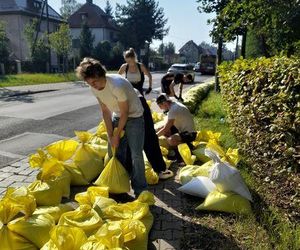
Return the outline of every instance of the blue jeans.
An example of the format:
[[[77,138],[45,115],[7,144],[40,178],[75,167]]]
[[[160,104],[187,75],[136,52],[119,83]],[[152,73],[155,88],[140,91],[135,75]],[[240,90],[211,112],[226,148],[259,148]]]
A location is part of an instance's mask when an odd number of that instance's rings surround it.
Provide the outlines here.
[[[137,196],[143,191],[147,189],[147,184],[145,176],[145,168],[143,156],[144,138],[144,121],[143,116],[136,118],[128,118],[124,130],[125,130],[125,134],[123,138],[121,138],[119,146],[117,150],[116,156],[123,166],[126,166],[127,147],[131,148],[130,149],[130,153],[132,162],[131,183],[133,189],[136,196]],[[113,117],[113,127],[117,127],[119,119],[118,117]],[[109,148],[109,155],[112,155],[110,147]]]

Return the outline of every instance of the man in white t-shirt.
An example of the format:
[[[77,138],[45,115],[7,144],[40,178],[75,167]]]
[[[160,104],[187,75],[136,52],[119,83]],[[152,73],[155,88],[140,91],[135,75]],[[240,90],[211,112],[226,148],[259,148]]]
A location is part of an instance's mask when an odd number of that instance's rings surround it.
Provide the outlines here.
[[[106,126],[110,146],[117,149],[117,157],[124,166],[126,165],[127,146],[129,147],[132,164],[131,183],[136,196],[146,189],[147,185],[145,175],[145,169],[143,156],[144,134],[144,128],[143,107],[137,94],[131,84],[124,78],[116,74],[107,74],[100,62],[92,58],[84,58],[76,70],[77,76],[83,79],[91,86],[91,90],[99,102],[100,108],[103,114],[103,118]],[[120,140],[120,136],[123,129],[125,133],[124,137]],[[114,128],[116,128],[116,132],[113,133]]]
[[[196,136],[194,121],[192,115],[186,106],[181,103],[177,102],[173,102],[166,94],[162,94],[156,98],[156,102],[159,107],[164,111],[168,111],[167,120],[164,126],[157,131],[157,136],[165,135],[168,139],[168,143],[172,146],[176,146],[182,143],[186,143],[191,147],[191,142],[195,140]]]

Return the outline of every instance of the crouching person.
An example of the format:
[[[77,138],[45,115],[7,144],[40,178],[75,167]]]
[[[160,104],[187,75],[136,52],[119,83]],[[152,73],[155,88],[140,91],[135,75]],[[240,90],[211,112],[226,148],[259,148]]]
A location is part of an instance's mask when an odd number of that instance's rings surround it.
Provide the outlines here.
[[[156,102],[160,109],[168,112],[167,116],[167,120],[163,127],[157,130],[157,136],[166,136],[170,146],[176,146],[182,143],[187,143],[191,149],[193,147],[191,142],[195,140],[197,134],[195,131],[195,126],[194,122],[193,117],[189,110],[186,106],[181,103],[170,100],[166,94],[162,94],[156,98]]]
[[[98,101],[102,112],[107,131],[110,146],[117,149],[117,157],[124,166],[126,162],[126,155],[127,145],[130,149],[132,164],[131,183],[136,196],[146,189],[147,185],[145,175],[145,169],[143,157],[144,135],[144,130],[143,107],[135,91],[130,83],[125,79],[119,75],[115,74],[107,74],[100,62],[92,58],[84,58],[76,70],[78,77],[82,78],[90,85],[92,93],[94,94]],[[120,135],[123,130],[125,131],[125,135],[120,140]],[[113,133],[114,128],[117,128],[115,133]]]

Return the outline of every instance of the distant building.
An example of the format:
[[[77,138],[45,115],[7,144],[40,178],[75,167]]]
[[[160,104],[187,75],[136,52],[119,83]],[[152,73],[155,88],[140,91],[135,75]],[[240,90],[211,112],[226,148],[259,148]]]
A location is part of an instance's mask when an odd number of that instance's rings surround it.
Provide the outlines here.
[[[86,0],[86,3],[83,5],[74,13],[69,17],[68,21],[70,28],[73,41],[72,40],[73,48],[79,48],[80,35],[83,22],[85,21],[91,32],[95,38],[93,46],[96,46],[100,42],[106,40],[110,42],[117,42],[117,36],[118,30],[112,18],[105,13],[99,6],[93,4],[93,0]]]
[[[28,45],[23,33],[26,25],[34,20],[32,19],[38,19],[40,18],[44,1],[42,0],[0,0],[0,21],[4,21],[6,24],[6,33],[9,40],[9,44],[11,52],[11,59],[16,60],[25,61],[29,60],[29,54],[30,56]],[[57,30],[59,26],[63,21],[62,17],[52,8],[48,4],[49,22],[49,31],[53,32]],[[39,34],[42,34],[47,31],[46,12],[46,7],[45,7],[42,15],[42,19],[40,27]],[[52,67],[57,67],[57,58],[56,54],[52,52],[51,55],[51,61]]]
[[[189,63],[196,63],[198,60],[199,62],[199,57],[202,52],[202,50],[201,46],[199,46],[192,40],[190,40],[179,49],[179,52],[182,62]]]

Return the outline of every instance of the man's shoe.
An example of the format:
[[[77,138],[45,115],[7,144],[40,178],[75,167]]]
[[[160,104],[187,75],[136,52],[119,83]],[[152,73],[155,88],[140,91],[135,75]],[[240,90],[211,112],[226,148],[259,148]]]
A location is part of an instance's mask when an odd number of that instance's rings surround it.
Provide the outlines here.
[[[170,178],[174,176],[174,173],[170,170],[164,170],[166,171],[161,171],[159,174],[159,179],[164,179],[162,180]]]

